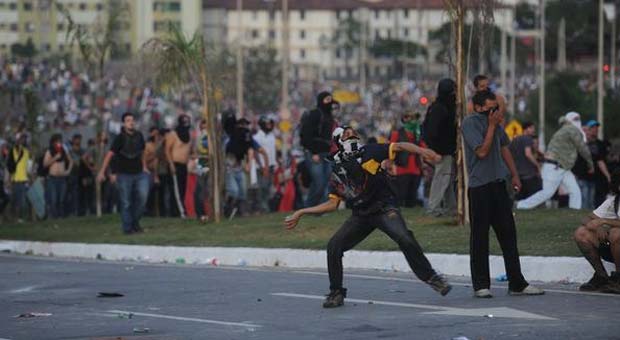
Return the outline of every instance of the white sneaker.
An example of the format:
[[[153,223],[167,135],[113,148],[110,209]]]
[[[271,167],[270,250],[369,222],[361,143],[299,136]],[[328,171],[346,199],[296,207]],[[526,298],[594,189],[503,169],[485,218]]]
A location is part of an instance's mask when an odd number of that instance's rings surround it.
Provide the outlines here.
[[[510,295],[517,296],[525,296],[542,295],[545,293],[543,289],[538,288],[531,285],[526,286],[523,290],[518,292],[509,290],[508,294]]]
[[[477,290],[474,292],[474,296],[478,298],[491,298],[494,296],[490,293],[492,292],[488,289],[479,289],[481,290]]]

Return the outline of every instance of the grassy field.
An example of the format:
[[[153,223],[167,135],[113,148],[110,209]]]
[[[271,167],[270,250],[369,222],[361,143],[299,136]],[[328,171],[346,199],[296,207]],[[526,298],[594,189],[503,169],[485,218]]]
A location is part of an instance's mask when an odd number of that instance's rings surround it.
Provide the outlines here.
[[[145,218],[142,223],[146,233],[136,235],[126,236],[121,233],[119,215],[110,215],[99,219],[88,217],[20,224],[5,223],[0,226],[0,239],[60,242],[110,243],[156,245],[247,247],[324,249],[330,237],[350,214],[347,210],[319,217],[305,216],[296,230],[288,231],[282,227],[283,214],[273,214],[257,217],[239,218],[216,225],[212,223],[202,225],[193,220],[154,218]],[[577,212],[565,209],[555,210],[542,209],[531,211],[516,211],[516,217],[520,255],[555,256],[580,256],[572,238],[572,233],[581,219],[587,212]],[[426,252],[467,254],[469,247],[469,227],[458,227],[449,219],[437,219],[426,216],[421,209],[404,209],[403,213],[408,225]],[[397,245],[379,231],[377,231],[355,248],[361,250],[398,250]],[[499,255],[499,245],[491,232],[491,252]]]

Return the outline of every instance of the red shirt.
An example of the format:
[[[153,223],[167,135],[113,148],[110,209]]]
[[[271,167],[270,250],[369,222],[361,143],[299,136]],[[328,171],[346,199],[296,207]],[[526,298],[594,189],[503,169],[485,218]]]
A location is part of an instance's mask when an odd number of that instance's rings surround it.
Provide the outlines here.
[[[403,167],[399,166],[396,166],[396,175],[421,175],[421,170],[416,161],[416,158],[419,158],[419,155],[410,153],[407,159],[407,166]],[[395,143],[399,142],[399,130],[395,130],[391,132],[390,141],[391,143]],[[412,144],[415,140],[413,133],[406,131],[407,135],[407,140]],[[418,145],[422,147],[426,147],[425,143],[422,140]]]

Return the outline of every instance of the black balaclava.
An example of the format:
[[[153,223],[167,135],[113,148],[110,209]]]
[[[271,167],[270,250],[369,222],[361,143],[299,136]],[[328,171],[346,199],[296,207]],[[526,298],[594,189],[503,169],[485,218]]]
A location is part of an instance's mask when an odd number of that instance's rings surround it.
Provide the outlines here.
[[[437,101],[442,103],[447,106],[451,109],[456,109],[456,84],[453,79],[445,78],[440,81],[438,85],[437,96]]]
[[[326,97],[331,96],[332,96],[332,94],[326,91],[322,92],[317,95],[317,108],[319,108],[322,112],[326,113],[331,114],[333,109],[332,104],[334,102],[327,103],[329,104],[324,104],[323,101]]]
[[[184,143],[189,143],[190,139],[190,133],[191,123],[190,118],[186,115],[182,115],[178,117],[178,122],[177,127],[175,130],[180,140]]]

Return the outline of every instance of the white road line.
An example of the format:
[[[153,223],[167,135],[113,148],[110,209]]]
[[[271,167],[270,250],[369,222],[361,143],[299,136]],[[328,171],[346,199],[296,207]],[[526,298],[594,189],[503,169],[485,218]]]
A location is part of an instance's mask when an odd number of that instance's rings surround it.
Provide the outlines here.
[[[127,311],[115,310],[109,310],[108,313],[130,313],[137,316],[141,316],[157,318],[174,320],[195,322],[213,324],[230,326],[234,326],[250,328],[258,328],[262,327],[261,325],[253,324],[242,322],[243,323],[235,322],[230,322],[214,320],[195,318],[182,317],[176,316],[147,313]]]
[[[477,317],[490,315],[497,318],[511,318],[537,320],[558,320],[555,318],[546,316],[522,311],[517,309],[505,307],[475,308],[464,308],[429,305],[384,301],[356,299],[347,298],[346,301],[356,303],[410,308],[434,310],[430,312],[423,312],[423,314],[459,316],[470,316]],[[290,293],[272,293],[271,295],[277,296],[320,300],[324,300],[324,296]]]
[[[411,279],[392,277],[384,277],[368,275],[356,274],[344,274],[348,277],[367,279],[389,281],[410,282],[414,283],[423,284],[424,282],[415,279]],[[587,292],[567,290],[551,289],[545,289],[546,292],[550,292],[564,294],[581,295],[594,296],[598,296],[616,298],[620,298],[620,294],[612,294],[593,292]],[[303,271],[292,271],[296,273],[312,275],[328,276],[328,274],[323,272]],[[451,285],[456,286],[471,287],[471,284],[467,283],[454,282],[450,282]],[[494,288],[508,289],[508,287],[504,285],[496,285],[492,287]]]

